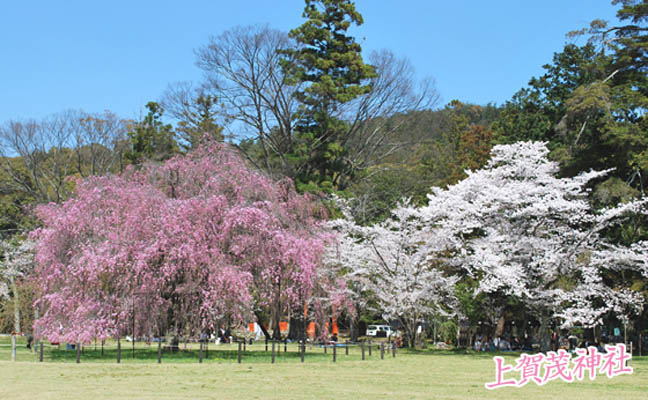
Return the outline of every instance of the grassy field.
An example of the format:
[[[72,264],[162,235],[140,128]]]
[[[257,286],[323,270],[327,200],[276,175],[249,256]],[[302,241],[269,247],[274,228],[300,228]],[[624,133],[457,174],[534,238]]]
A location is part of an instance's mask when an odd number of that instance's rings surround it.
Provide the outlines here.
[[[484,383],[494,380],[494,365],[491,354],[464,354],[447,351],[433,351],[417,352],[401,350],[394,359],[390,355],[381,360],[378,351],[362,362],[359,349],[354,348],[348,357],[338,348],[338,362],[333,363],[331,353],[324,354],[323,349],[314,347],[307,351],[305,364],[300,364],[296,346],[289,346],[289,352],[276,357],[277,363],[271,365],[264,344],[249,347],[241,364],[235,362],[236,346],[221,346],[216,350],[210,349],[210,360],[199,365],[196,352],[165,353],[162,365],[156,364],[153,350],[138,344],[135,360],[124,347],[122,363],[118,365],[113,357],[115,353],[104,352],[104,358],[94,352],[94,347],[84,349],[80,365],[74,364],[75,352],[50,349],[44,363],[37,363],[37,354],[19,348],[17,362],[9,362],[10,354],[6,346],[0,347],[0,399],[173,399],[184,398],[207,399],[362,399],[378,398],[399,399],[612,399],[648,399],[648,357],[633,358],[634,374],[609,379],[601,376],[594,380],[575,383],[550,382],[541,388],[532,383],[520,389],[508,388],[491,391],[484,390]],[[507,362],[512,363],[515,355],[507,355]]]

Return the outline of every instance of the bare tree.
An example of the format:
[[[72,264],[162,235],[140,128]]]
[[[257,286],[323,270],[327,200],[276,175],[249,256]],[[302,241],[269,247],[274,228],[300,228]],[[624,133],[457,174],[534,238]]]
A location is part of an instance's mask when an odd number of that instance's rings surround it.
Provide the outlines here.
[[[0,127],[0,167],[10,179],[2,184],[10,187],[4,189],[26,193],[38,203],[58,202],[67,199],[71,185],[66,178],[75,173],[84,177],[90,175],[102,175],[123,168],[123,154],[126,150],[126,134],[129,126],[128,122],[107,111],[101,114],[88,114],[81,111],[69,110],[51,116],[39,121],[31,119],[21,121],[11,120]]]
[[[292,145],[295,117],[299,104],[293,94],[298,87],[289,85],[284,78],[281,66],[281,56],[278,51],[294,45],[285,33],[272,29],[267,26],[248,26],[234,28],[210,39],[209,43],[196,51],[198,65],[205,73],[205,87],[213,93],[224,106],[224,112],[230,124],[228,129],[240,131],[234,136],[240,139],[249,138],[258,141],[263,153],[263,167],[272,174],[278,172],[290,175],[287,170],[289,164],[285,158]],[[274,155],[280,160],[278,168],[270,162]]]
[[[17,121],[9,121],[0,130],[0,154],[2,167],[10,178],[13,189],[23,191],[32,197],[38,202],[57,202],[67,197],[67,187],[65,179],[70,173],[73,167],[74,154],[71,148],[74,126],[73,119],[69,118],[70,112],[58,114],[39,122],[35,120]],[[20,157],[21,162],[12,162],[13,157]]]
[[[130,130],[131,122],[119,118],[116,114],[106,110],[102,113],[89,114],[81,112],[74,116],[71,123],[76,124],[74,131],[74,144],[76,155],[76,167],[79,174],[84,177],[91,175],[104,175],[108,173],[123,169],[123,155],[126,150],[125,145],[127,132]]]
[[[263,167],[271,173],[279,173],[293,177],[306,165],[296,165],[287,156],[294,150],[295,130],[299,108],[295,93],[299,92],[301,83],[285,80],[282,65],[290,62],[281,51],[298,45],[284,33],[261,25],[235,28],[211,39],[207,45],[196,50],[197,64],[205,73],[206,82],[204,88],[215,95],[224,105],[224,111],[230,123],[228,128],[243,133],[235,136],[240,139],[249,138],[257,142],[262,152]],[[350,102],[340,105],[333,116],[346,122],[349,129],[344,133],[342,143],[347,151],[345,162],[347,166],[346,172],[337,179],[338,187],[345,187],[350,176],[395,151],[405,144],[395,139],[394,133],[410,120],[407,113],[433,107],[439,99],[433,80],[427,79],[418,84],[413,67],[408,60],[398,58],[390,51],[384,50],[370,54],[370,62],[379,74],[369,82],[372,88],[370,92]],[[401,114],[396,123],[388,118]]]
[[[348,167],[346,172],[347,176],[341,176],[340,186],[345,187],[344,179],[392,154],[408,143],[401,140],[394,134],[415,118],[414,112],[434,107],[438,102],[440,97],[431,78],[427,78],[417,83],[414,69],[410,61],[404,58],[399,59],[389,49],[370,53],[369,61],[376,69],[376,77],[371,80],[371,91],[351,102],[342,105],[339,118],[347,121],[349,127],[342,143],[348,151],[345,161]],[[400,118],[391,118],[398,115]]]
[[[197,86],[189,82],[178,82],[169,85],[163,94],[160,103],[165,111],[178,121],[176,132],[180,139],[179,144],[187,150],[193,149],[203,141],[205,134],[220,142],[224,141],[223,128],[226,118],[220,108],[217,97],[209,92],[205,86]]]

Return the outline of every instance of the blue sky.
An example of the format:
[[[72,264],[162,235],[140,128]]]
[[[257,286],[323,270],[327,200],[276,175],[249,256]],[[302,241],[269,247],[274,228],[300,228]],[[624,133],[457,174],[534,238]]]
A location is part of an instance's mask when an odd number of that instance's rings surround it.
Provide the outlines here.
[[[234,26],[261,23],[286,31],[302,23],[303,0],[218,0],[150,1],[146,0],[76,1],[30,1],[4,0],[0,6],[0,121],[19,118],[39,118],[70,108],[96,112],[108,109],[126,118],[138,118],[147,101],[157,99],[170,82],[200,79],[201,73],[194,65],[193,49],[206,43],[208,38]],[[364,26],[351,30],[366,51],[387,48],[411,60],[420,76],[433,76],[445,104],[453,99],[480,104],[505,102],[533,76],[541,74],[541,66],[551,61],[552,54],[561,50],[566,42],[565,33],[585,26],[594,18],[613,20],[616,10],[608,0],[544,0],[540,1],[508,0],[458,0],[452,1],[426,0],[356,0],[356,6],[366,20]]]

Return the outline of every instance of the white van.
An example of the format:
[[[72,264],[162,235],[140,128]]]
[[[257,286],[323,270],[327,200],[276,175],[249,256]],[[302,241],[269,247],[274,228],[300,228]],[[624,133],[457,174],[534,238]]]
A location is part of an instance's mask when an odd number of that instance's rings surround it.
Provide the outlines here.
[[[386,337],[392,336],[394,333],[389,325],[369,325],[367,326],[366,335],[369,336],[383,336],[382,334],[379,334],[379,332],[385,332],[384,336]]]

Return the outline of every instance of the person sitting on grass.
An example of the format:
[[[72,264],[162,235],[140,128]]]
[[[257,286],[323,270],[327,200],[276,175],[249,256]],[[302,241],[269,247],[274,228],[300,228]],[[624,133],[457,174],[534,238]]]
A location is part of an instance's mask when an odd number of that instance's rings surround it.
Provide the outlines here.
[[[499,343],[499,345],[498,349],[504,351],[510,351],[512,350],[511,345],[507,340],[503,339],[501,339]]]

